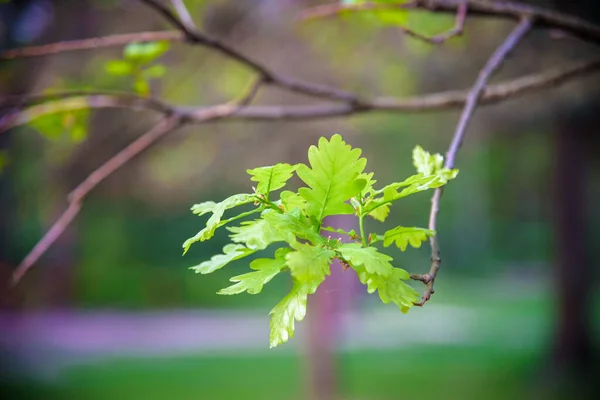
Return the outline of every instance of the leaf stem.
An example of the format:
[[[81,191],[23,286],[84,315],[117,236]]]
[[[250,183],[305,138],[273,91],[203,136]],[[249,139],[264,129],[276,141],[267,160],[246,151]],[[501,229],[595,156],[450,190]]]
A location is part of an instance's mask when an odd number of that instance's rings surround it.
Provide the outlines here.
[[[363,247],[368,247],[367,239],[365,235],[364,224],[364,215],[360,215],[359,218],[359,226],[361,239]]]
[[[283,213],[283,210],[277,206],[274,202],[270,201],[269,199],[258,196],[255,196],[257,200],[270,208],[271,208],[281,213]]]

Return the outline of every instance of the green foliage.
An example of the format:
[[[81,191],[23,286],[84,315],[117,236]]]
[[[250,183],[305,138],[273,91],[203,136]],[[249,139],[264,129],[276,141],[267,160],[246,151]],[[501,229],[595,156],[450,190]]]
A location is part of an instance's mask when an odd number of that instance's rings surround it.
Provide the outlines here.
[[[122,76],[131,78],[133,88],[135,92],[143,96],[150,96],[150,80],[162,78],[168,72],[164,64],[157,64],[149,65],[154,61],[168,51],[170,46],[169,42],[163,41],[159,42],[131,43],[124,47],[123,52],[123,58],[108,61],[105,65],[105,69],[108,74],[115,76]]]
[[[352,214],[354,210],[346,201],[360,193],[366,185],[367,181],[359,178],[366,165],[366,159],[360,158],[361,150],[357,149],[352,150],[350,146],[345,144],[340,135],[334,135],[330,142],[323,138],[319,140],[318,147],[310,146],[308,153],[308,158],[312,169],[303,163],[297,167],[296,174],[311,188],[301,188],[298,192],[308,203],[307,214],[319,221],[329,215]]]
[[[399,226],[385,232],[383,240],[385,248],[394,243],[400,250],[405,251],[408,244],[415,248],[419,248],[422,242],[427,240],[428,237],[435,235],[434,231],[428,229],[413,227],[405,227]]]
[[[458,171],[444,168],[442,156],[429,154],[417,146],[413,153],[413,161],[418,173],[402,181],[390,184],[381,189],[374,189],[373,173],[365,173],[366,159],[360,157],[362,151],[345,143],[340,135],[335,134],[328,140],[322,137],[316,146],[310,146],[308,153],[309,165],[280,164],[247,170],[256,186],[252,194],[233,195],[219,203],[208,201],[193,206],[191,211],[199,216],[211,214],[204,228],[184,243],[184,255],[193,243],[210,239],[218,227],[259,212],[260,218],[243,222],[238,226],[228,227],[232,242],[224,247],[223,252],[192,268],[198,273],[207,274],[223,267],[232,261],[249,256],[277,242],[285,242],[289,246],[277,249],[274,258],[260,258],[250,263],[251,272],[231,278],[233,285],[221,290],[218,294],[259,293],[272,278],[284,270],[290,270],[293,284],[292,291],[272,309],[270,343],[272,348],[293,337],[295,321],[304,319],[308,294],[314,293],[329,274],[332,261],[337,258],[346,267],[353,268],[369,293],[377,292],[384,303],[394,302],[404,313],[418,300],[418,293],[403,281],[410,279],[410,275],[404,270],[393,266],[391,257],[379,251],[373,244],[383,241],[385,247],[394,243],[404,251],[408,244],[417,247],[435,232],[420,228],[396,227],[382,235],[374,233],[366,234],[363,221],[368,215],[381,222],[386,219],[394,202],[405,196],[441,186],[457,176]],[[360,231],[321,226],[326,216],[354,213],[358,220]],[[280,192],[278,200],[271,200],[273,192],[283,188],[294,173],[308,186],[299,189],[297,193],[287,190]],[[226,219],[222,218],[227,210],[254,203],[255,208]],[[351,242],[342,244],[340,240],[331,239],[327,232],[333,232],[348,236]]]
[[[61,139],[66,132],[72,142],[79,142],[85,139],[87,135],[88,118],[90,113],[89,109],[83,109],[72,111],[49,114],[33,120],[28,124],[45,137],[52,140]]]
[[[275,253],[275,259],[269,259],[263,258],[254,260],[250,264],[250,268],[256,271],[233,277],[229,280],[232,282],[238,282],[233,285],[218,292],[219,294],[230,295],[242,293],[245,291],[250,294],[257,294],[261,292],[264,285],[268,282],[286,267],[286,256],[290,251],[290,249],[284,248],[280,248]]]
[[[409,15],[408,10],[399,8],[394,9],[390,8],[391,9],[382,9],[378,10],[376,9],[372,10],[368,9],[361,10],[360,16],[368,20],[372,20],[382,25],[397,26],[404,26],[408,23]],[[347,5],[357,5],[367,3],[391,3],[402,4],[408,2],[408,0],[341,0],[341,3]]]

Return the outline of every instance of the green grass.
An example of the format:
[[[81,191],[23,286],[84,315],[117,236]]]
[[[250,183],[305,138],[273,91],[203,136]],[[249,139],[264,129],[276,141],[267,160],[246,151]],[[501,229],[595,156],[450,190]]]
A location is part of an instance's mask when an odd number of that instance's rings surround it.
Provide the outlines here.
[[[27,398],[99,400],[164,399],[209,399],[213,400],[240,399],[275,400],[304,398],[303,359],[289,353],[273,353],[269,355],[223,355],[165,358],[121,359],[94,365],[74,367],[67,371],[54,387],[28,384],[22,397],[14,395],[10,398]],[[539,355],[535,352],[509,351],[485,347],[431,346],[399,350],[349,352],[336,356],[343,399],[369,399],[374,400],[427,398],[432,399],[512,399],[527,398],[529,374],[537,368]]]

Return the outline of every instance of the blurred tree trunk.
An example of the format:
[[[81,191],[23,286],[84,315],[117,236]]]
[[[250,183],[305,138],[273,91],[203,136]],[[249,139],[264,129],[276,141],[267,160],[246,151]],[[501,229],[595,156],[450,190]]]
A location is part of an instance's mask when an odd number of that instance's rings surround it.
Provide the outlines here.
[[[335,351],[339,341],[343,314],[349,310],[356,292],[354,288],[357,281],[356,275],[351,271],[345,271],[337,260],[331,266],[331,274],[319,288],[315,294],[309,297],[306,321],[308,334],[306,344],[306,360],[307,394],[309,399],[329,400],[339,398],[339,384],[337,378],[337,367],[335,361]],[[346,230],[357,229],[354,215],[342,215],[325,218],[324,226],[331,226]],[[324,232],[324,234],[347,241],[346,237],[330,232]]]
[[[590,387],[595,385],[592,369],[596,360],[596,350],[593,343],[591,322],[594,281],[597,263],[591,258],[586,232],[589,232],[587,200],[590,196],[587,187],[588,182],[589,162],[599,152],[592,150],[599,147],[597,137],[600,132],[600,102],[598,97],[592,97],[579,109],[562,110],[554,126],[555,152],[554,199],[555,213],[556,267],[556,285],[558,297],[557,322],[552,353],[555,371],[559,373],[571,373],[578,378],[583,378]],[[596,0],[575,0],[567,2],[555,0],[554,4],[559,11],[574,14],[595,23],[600,23],[600,11]]]
[[[597,102],[588,112],[587,118],[580,113],[574,112],[560,118],[555,128],[555,177],[554,182],[555,214],[556,266],[556,285],[558,297],[557,322],[553,351],[554,365],[559,372],[571,372],[578,375],[588,372],[594,361],[595,351],[591,335],[592,297],[595,271],[593,262],[590,256],[586,232],[589,228],[587,203],[588,161],[591,155],[589,138],[600,131],[600,109]]]

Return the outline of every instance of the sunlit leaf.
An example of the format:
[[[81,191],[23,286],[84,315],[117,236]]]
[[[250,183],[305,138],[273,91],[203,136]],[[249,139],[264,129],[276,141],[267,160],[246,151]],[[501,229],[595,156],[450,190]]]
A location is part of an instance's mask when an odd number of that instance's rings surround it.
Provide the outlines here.
[[[421,146],[416,146],[413,151],[413,163],[418,172],[426,176],[434,175],[443,168],[444,157],[440,154],[431,154],[427,151],[423,150]]]
[[[158,42],[135,43],[131,43],[124,47],[123,54],[124,58],[142,63],[146,63],[155,59],[161,56],[169,49],[170,43],[166,41],[156,41]]]
[[[225,211],[232,208],[253,202],[254,198],[252,195],[246,194],[237,194],[227,198],[220,203],[206,202],[192,207],[192,211],[200,215],[210,212],[213,214],[208,220],[205,228],[200,231],[194,236],[186,240],[183,245],[184,251],[183,255],[188,251],[190,246],[194,243],[199,241],[201,242],[210,239],[214,234],[215,230],[219,227],[224,225],[227,221],[220,221]]]
[[[300,209],[296,208],[291,211],[286,213],[269,212],[262,217],[269,222],[280,234],[285,235],[287,241],[290,243],[295,241],[295,237],[302,239],[308,240],[314,244],[324,243],[325,241],[318,233],[315,228],[311,223],[309,219],[302,214]]]
[[[293,244],[294,251],[287,254],[286,259],[288,265],[295,280],[308,286],[308,293],[311,294],[315,292],[319,284],[324,280],[326,276],[330,274],[330,268],[329,264],[331,260],[335,255],[333,251],[323,247],[300,243]]]
[[[279,163],[279,164],[247,170],[246,172],[252,176],[251,180],[257,182],[256,192],[268,197],[271,191],[278,190],[285,186],[286,182],[293,176],[296,166],[285,163]]]
[[[397,247],[404,252],[409,244],[415,248],[419,248],[422,242],[435,235],[435,231],[427,229],[414,227],[407,227],[399,226],[385,232],[384,237],[384,246],[387,247],[394,243]]]
[[[125,60],[109,60],[105,65],[105,69],[108,74],[115,76],[124,76],[131,75],[134,70],[134,66],[129,62]]]
[[[271,310],[270,331],[270,347],[272,348],[286,342],[294,336],[295,325],[295,321],[300,321],[305,317],[309,285],[295,282],[291,292]]]
[[[387,277],[391,275],[394,268],[390,262],[393,258],[385,254],[381,253],[374,247],[363,247],[357,243],[349,243],[347,244],[343,244],[336,250],[341,253],[342,257],[346,260],[353,266],[363,266],[368,273],[381,275],[383,277]]]
[[[190,268],[197,273],[204,274],[209,274],[225,266],[232,261],[248,256],[254,253],[254,250],[249,249],[240,244],[227,244],[223,249],[223,254],[214,255],[209,261],[205,261],[198,265]]]
[[[310,188],[299,188],[299,194],[308,202],[307,214],[314,217],[320,222],[325,216],[340,214],[350,214],[354,212],[353,207],[344,202],[359,194],[366,184],[366,179],[359,179],[358,175],[362,173],[366,165],[366,159],[360,158],[361,150],[352,148],[343,141],[340,135],[336,134],[329,141],[324,138],[319,139],[318,147],[310,146],[308,153],[310,168],[302,163],[297,169],[297,174]]]
[[[274,277],[286,266],[285,256],[291,250],[286,248],[280,248],[275,253],[275,259],[262,258],[254,260],[250,264],[250,268],[256,271],[241,275],[235,276],[230,279],[231,282],[238,282],[219,291],[218,294],[231,295],[246,292],[250,294],[257,294],[261,292],[264,285],[268,283]]]
[[[364,265],[356,266],[352,265],[358,276],[360,281],[367,286],[368,293],[372,293],[377,290],[381,300],[386,304],[392,302],[396,304],[402,312],[406,313],[419,299],[419,295],[417,291],[403,281],[409,279],[409,274],[404,270],[397,268],[393,268],[390,276],[384,277],[378,274],[374,274],[367,271]]]
[[[249,248],[255,250],[261,250],[267,248],[267,246],[273,243],[286,240],[286,236],[264,219],[256,219],[258,220],[244,222],[238,227],[228,227],[227,229],[233,233],[230,237],[234,243],[244,243]]]
[[[307,203],[305,199],[301,196],[296,193],[289,191],[282,191],[280,195],[281,201],[286,212],[289,212],[297,208],[303,211],[306,207]]]

